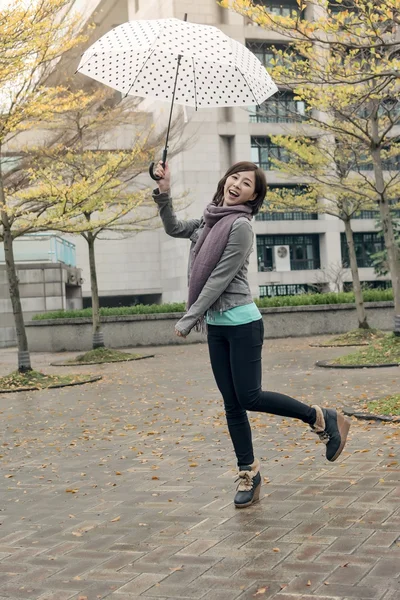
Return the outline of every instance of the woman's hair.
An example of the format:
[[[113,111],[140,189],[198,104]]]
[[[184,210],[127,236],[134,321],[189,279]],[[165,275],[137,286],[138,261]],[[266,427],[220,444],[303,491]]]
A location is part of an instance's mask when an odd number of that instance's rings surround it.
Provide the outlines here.
[[[219,182],[217,188],[217,190],[211,203],[218,206],[222,205],[224,198],[224,189],[227,178],[234,174],[246,171],[253,171],[255,174],[255,192],[256,196],[255,199],[246,203],[252,209],[252,215],[256,215],[259,211],[265,199],[267,190],[267,183],[265,175],[262,169],[260,169],[255,163],[243,161],[244,162],[239,162],[231,166]]]

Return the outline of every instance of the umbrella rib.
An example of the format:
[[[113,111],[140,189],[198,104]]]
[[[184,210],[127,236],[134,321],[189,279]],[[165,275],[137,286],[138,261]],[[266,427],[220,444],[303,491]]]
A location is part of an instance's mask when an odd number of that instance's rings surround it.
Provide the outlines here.
[[[194,57],[192,57],[193,71],[194,81],[194,85],[195,103],[195,108],[196,112],[198,110],[197,103],[197,96],[196,79],[196,75],[195,66]]]
[[[136,76],[133,82],[130,86],[128,90],[125,95],[125,97],[127,97],[131,89],[132,89],[141,73],[149,60],[154,53],[155,51],[155,49],[153,49],[143,64]]]
[[[238,71],[242,77],[244,79],[245,83],[252,94],[255,101],[258,107],[260,108],[260,105],[251,87],[246,79],[246,78],[239,68],[240,67],[235,66],[235,67]]]
[[[155,51],[155,46],[157,41],[158,41],[161,34],[166,28],[166,27],[165,23],[156,36],[151,46],[151,51],[148,57],[143,64],[141,68],[137,74],[133,82],[129,88],[125,95],[125,97],[127,97],[130,91],[135,84],[138,78],[148,61],[154,53]]]

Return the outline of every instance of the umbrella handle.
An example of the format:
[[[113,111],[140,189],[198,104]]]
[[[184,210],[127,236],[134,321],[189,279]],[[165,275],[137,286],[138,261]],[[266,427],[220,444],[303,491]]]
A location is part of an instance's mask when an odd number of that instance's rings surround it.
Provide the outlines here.
[[[149,172],[150,176],[154,181],[158,181],[162,179],[162,178],[156,175],[155,176],[154,169],[155,164],[156,163],[152,162],[149,167]],[[165,167],[167,155],[167,150],[166,147],[163,151],[162,158],[162,165],[164,169]]]

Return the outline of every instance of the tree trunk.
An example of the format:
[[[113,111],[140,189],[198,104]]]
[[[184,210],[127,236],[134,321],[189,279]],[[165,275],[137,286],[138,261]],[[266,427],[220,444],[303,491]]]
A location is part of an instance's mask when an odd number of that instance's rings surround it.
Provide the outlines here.
[[[395,315],[394,320],[394,333],[400,337],[400,250],[396,242],[389,202],[385,190],[385,183],[383,175],[383,168],[380,150],[379,147],[371,150],[376,186],[379,196],[379,207],[385,244],[388,257],[388,266],[392,282],[394,298]]]
[[[90,230],[87,234],[87,238],[89,253],[89,258],[90,276],[91,284],[92,306],[93,338],[92,344],[94,349],[100,347],[105,347],[102,330],[101,332],[100,313],[99,299],[98,288],[96,266],[94,245],[95,243],[95,236]]]
[[[3,239],[6,269],[8,281],[9,291],[12,307],[16,331],[18,352],[18,372],[24,372],[32,370],[25,327],[19,291],[19,284],[16,269],[13,250],[13,241],[10,223],[5,208],[5,200],[3,183],[0,170],[0,215],[3,228]]]
[[[350,263],[350,267],[352,275],[353,285],[358,323],[358,328],[363,329],[370,329],[367,319],[359,274],[355,249],[353,233],[351,226],[350,219],[348,220],[344,220],[346,239],[348,248]]]

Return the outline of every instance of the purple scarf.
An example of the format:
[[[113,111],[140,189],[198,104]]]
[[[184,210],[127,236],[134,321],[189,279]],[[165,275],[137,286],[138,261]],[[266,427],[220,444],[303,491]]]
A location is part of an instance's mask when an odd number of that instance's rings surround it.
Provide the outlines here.
[[[209,203],[204,212],[205,225],[198,239],[193,251],[193,255],[189,285],[188,304],[188,310],[195,301],[196,301],[209,277],[219,261],[225,249],[233,223],[240,217],[245,217],[251,220],[251,208],[245,205],[240,205],[231,207],[210,205]]]

